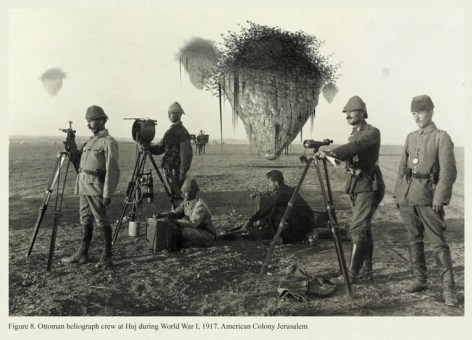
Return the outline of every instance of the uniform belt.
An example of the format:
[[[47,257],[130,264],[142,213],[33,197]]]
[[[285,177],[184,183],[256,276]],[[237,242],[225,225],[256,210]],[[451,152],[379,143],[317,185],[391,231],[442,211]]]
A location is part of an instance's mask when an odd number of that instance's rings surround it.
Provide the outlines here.
[[[432,176],[429,174],[424,174],[412,171],[411,175],[413,178],[428,179]]]
[[[411,182],[411,178],[426,179],[432,179],[434,176],[434,174],[427,174],[419,173],[414,171],[410,168],[404,168],[404,173],[408,182]]]
[[[100,179],[98,180],[104,181],[106,176],[106,170],[102,170],[98,169],[96,171],[80,168],[79,167],[79,172],[88,174],[94,176],[98,177]]]

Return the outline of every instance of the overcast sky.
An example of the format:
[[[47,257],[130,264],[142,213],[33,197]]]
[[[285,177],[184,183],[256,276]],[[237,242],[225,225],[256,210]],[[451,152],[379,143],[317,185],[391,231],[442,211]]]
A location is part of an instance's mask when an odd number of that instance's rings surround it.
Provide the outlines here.
[[[317,108],[314,131],[310,132],[309,123],[304,127],[303,137],[318,139],[330,138],[343,143],[350,131],[341,110],[350,96],[360,95],[368,105],[369,122],[381,129],[383,144],[403,144],[406,134],[416,128],[410,113],[411,97],[422,94],[430,94],[436,106],[434,119],[439,127],[449,132],[457,145],[464,145],[463,121],[465,116],[464,94],[465,70],[464,14],[461,9],[405,7],[399,9],[325,8],[298,2],[273,2],[272,6],[250,6],[253,2],[241,0],[238,7],[210,1],[201,1],[197,4],[184,6],[182,1],[171,6],[135,7],[84,7],[73,9],[62,7],[9,10],[9,134],[46,135],[61,135],[58,129],[71,119],[79,135],[89,135],[84,118],[86,108],[94,104],[102,106],[111,118],[107,126],[115,137],[130,137],[132,122],[122,119],[126,117],[148,117],[159,120],[156,133],[160,137],[168,127],[167,108],[172,101],[179,101],[187,113],[182,120],[192,134],[204,129],[214,139],[219,139],[219,122],[218,99],[206,91],[194,89],[185,73],[180,77],[175,54],[185,42],[195,36],[222,43],[221,35],[231,31],[240,32],[238,24],[245,25],[247,20],[260,24],[279,27],[289,31],[301,30],[326,42],[322,53],[333,54],[332,63],[342,62],[337,83],[340,92],[330,105],[321,97]],[[68,74],[59,93],[53,98],[44,89],[38,76],[51,67],[60,67]],[[223,118],[223,135],[229,138],[246,138],[242,121],[233,132],[230,104],[226,102]],[[381,71],[388,67],[389,75]]]

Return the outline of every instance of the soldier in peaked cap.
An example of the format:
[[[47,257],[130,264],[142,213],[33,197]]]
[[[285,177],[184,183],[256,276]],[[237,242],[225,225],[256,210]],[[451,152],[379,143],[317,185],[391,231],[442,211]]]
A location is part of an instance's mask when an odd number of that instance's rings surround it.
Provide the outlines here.
[[[174,198],[181,199],[181,187],[191,166],[193,154],[190,135],[187,130],[182,124],[181,117],[185,113],[181,106],[178,102],[174,102],[169,106],[168,113],[168,117],[172,124],[165,133],[162,139],[158,144],[149,146],[149,151],[153,154],[157,155],[164,154],[162,158],[161,165],[165,172],[166,178],[171,188]]]
[[[347,174],[346,193],[350,195],[352,210],[352,218],[349,230],[352,242],[350,262],[348,270],[352,281],[356,282],[360,279],[373,280],[373,270],[372,259],[374,246],[371,223],[375,212],[383,197],[385,187],[382,174],[379,165],[379,154],[381,138],[380,131],[365,121],[368,116],[366,106],[363,100],[357,96],[352,96],[342,111],[346,114],[346,120],[353,128],[347,143],[331,150],[320,150],[314,155],[320,158],[330,156],[345,162]],[[343,275],[331,281],[337,284],[344,284]]]
[[[266,175],[268,182],[269,192],[258,194],[274,195],[273,203],[266,207],[261,209],[254,214],[246,225],[246,228],[249,233],[247,238],[252,240],[265,239],[271,239],[274,237],[292,196],[294,189],[286,184],[282,172],[278,170],[271,170]],[[286,221],[286,225],[280,235],[283,243],[294,243],[301,242],[307,239],[307,234],[314,230],[315,224],[314,213],[306,201],[298,194],[297,195],[289,215]]]
[[[94,134],[79,151],[75,144],[66,146],[70,148],[73,159],[80,159],[80,165],[76,183],[76,192],[80,197],[80,220],[83,228],[81,243],[78,251],[70,257],[62,259],[63,262],[83,264],[88,262],[88,252],[92,238],[94,221],[101,228],[103,239],[103,252],[101,258],[96,267],[106,269],[111,266],[112,248],[112,232],[108,212],[108,208],[117,186],[120,174],[119,162],[118,144],[105,127],[108,117],[102,108],[94,105],[88,108],[85,116],[88,127]]]
[[[430,97],[426,95],[422,95],[412,98],[411,111],[414,119],[419,128],[407,136],[402,155],[394,193],[401,217],[405,225],[408,234],[410,258],[414,281],[403,290],[411,294],[425,289],[427,282],[427,273],[423,240],[425,234],[435,254],[441,277],[445,304],[449,306],[458,306],[458,300],[454,291],[455,286],[451,253],[445,237],[444,206],[450,203],[453,185],[457,174],[453,143],[449,135],[444,131],[438,129],[432,120],[434,105]]]

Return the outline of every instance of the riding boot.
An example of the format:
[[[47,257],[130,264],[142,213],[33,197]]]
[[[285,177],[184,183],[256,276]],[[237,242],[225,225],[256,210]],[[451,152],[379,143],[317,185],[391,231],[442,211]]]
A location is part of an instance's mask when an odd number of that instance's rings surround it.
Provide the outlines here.
[[[450,251],[449,249],[442,249],[436,253],[436,259],[440,272],[442,286],[444,299],[447,306],[458,306],[458,300],[455,294],[455,285],[454,278],[452,261]]]
[[[373,251],[374,246],[372,238],[368,238],[366,245],[365,252],[364,262],[361,271],[360,275],[362,279],[369,281],[373,281],[373,265],[372,261]]]
[[[89,259],[88,256],[88,249],[89,249],[93,234],[93,226],[89,225],[85,225],[83,226],[81,242],[78,251],[70,257],[64,258],[61,261],[65,263],[74,263],[83,264],[87,263]]]
[[[107,269],[111,267],[112,263],[112,231],[111,226],[105,226],[107,227],[102,227],[103,241],[103,246],[102,255],[100,261],[96,264],[95,268]]]
[[[362,241],[356,241],[352,243],[350,262],[348,270],[349,278],[350,276],[351,283],[358,283],[359,279],[359,273],[363,263],[365,255],[366,247],[366,243],[363,239]],[[339,276],[330,280],[333,284],[338,285],[343,285],[345,281],[343,274]]]
[[[424,243],[418,243],[410,245],[409,249],[410,255],[410,261],[414,278],[412,283],[403,290],[408,293],[413,293],[421,291],[425,289],[427,284],[427,273],[424,248]]]

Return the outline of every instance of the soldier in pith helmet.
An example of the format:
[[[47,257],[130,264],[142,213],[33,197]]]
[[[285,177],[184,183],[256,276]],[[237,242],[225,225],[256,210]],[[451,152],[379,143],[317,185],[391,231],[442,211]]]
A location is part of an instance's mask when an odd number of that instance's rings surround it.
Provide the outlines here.
[[[365,102],[358,96],[352,96],[342,111],[346,114],[346,120],[353,128],[347,143],[331,150],[320,150],[314,156],[321,158],[328,156],[333,157],[346,163],[347,182],[345,190],[350,196],[352,208],[352,219],[349,231],[352,241],[350,262],[348,270],[352,281],[357,283],[360,279],[373,280],[373,267],[372,260],[374,244],[371,225],[374,214],[384,196],[385,187],[382,174],[379,165],[379,155],[381,135],[379,130],[365,121],[368,116]],[[344,278],[342,275],[330,281],[337,284],[344,284]]]
[[[96,267],[104,269],[110,268],[112,261],[112,233],[108,211],[108,207],[111,203],[112,197],[116,189],[120,176],[118,144],[105,127],[108,117],[100,106],[93,105],[87,109],[85,117],[89,129],[94,133],[79,151],[76,145],[68,145],[71,149],[72,159],[80,159],[80,165],[76,183],[76,193],[80,198],[80,221],[82,225],[82,237],[79,249],[75,254],[67,258],[62,259],[63,262],[83,264],[89,262],[88,252],[92,238],[94,222],[101,229],[103,237],[103,250],[101,258]]]
[[[421,95],[413,98],[411,104],[411,111],[414,119],[419,128],[408,135],[403,150],[394,193],[401,217],[405,225],[408,234],[410,258],[414,279],[410,285],[403,290],[412,293],[424,290],[427,285],[427,273],[424,246],[424,234],[428,238],[429,243],[435,254],[440,273],[445,304],[449,306],[458,306],[458,301],[454,290],[455,286],[452,261],[449,247],[445,237],[446,229],[444,207],[450,203],[453,185],[456,179],[457,174],[453,143],[449,135],[445,131],[438,129],[432,119],[434,112],[434,105],[432,99],[427,95]]]
[[[157,155],[164,154],[162,158],[161,165],[164,169],[166,178],[171,188],[174,198],[181,198],[181,187],[191,166],[193,154],[190,135],[182,123],[181,118],[185,113],[181,106],[178,102],[174,102],[169,106],[168,113],[168,117],[172,124],[165,133],[162,139],[158,144],[149,146],[149,151],[153,154]]]

